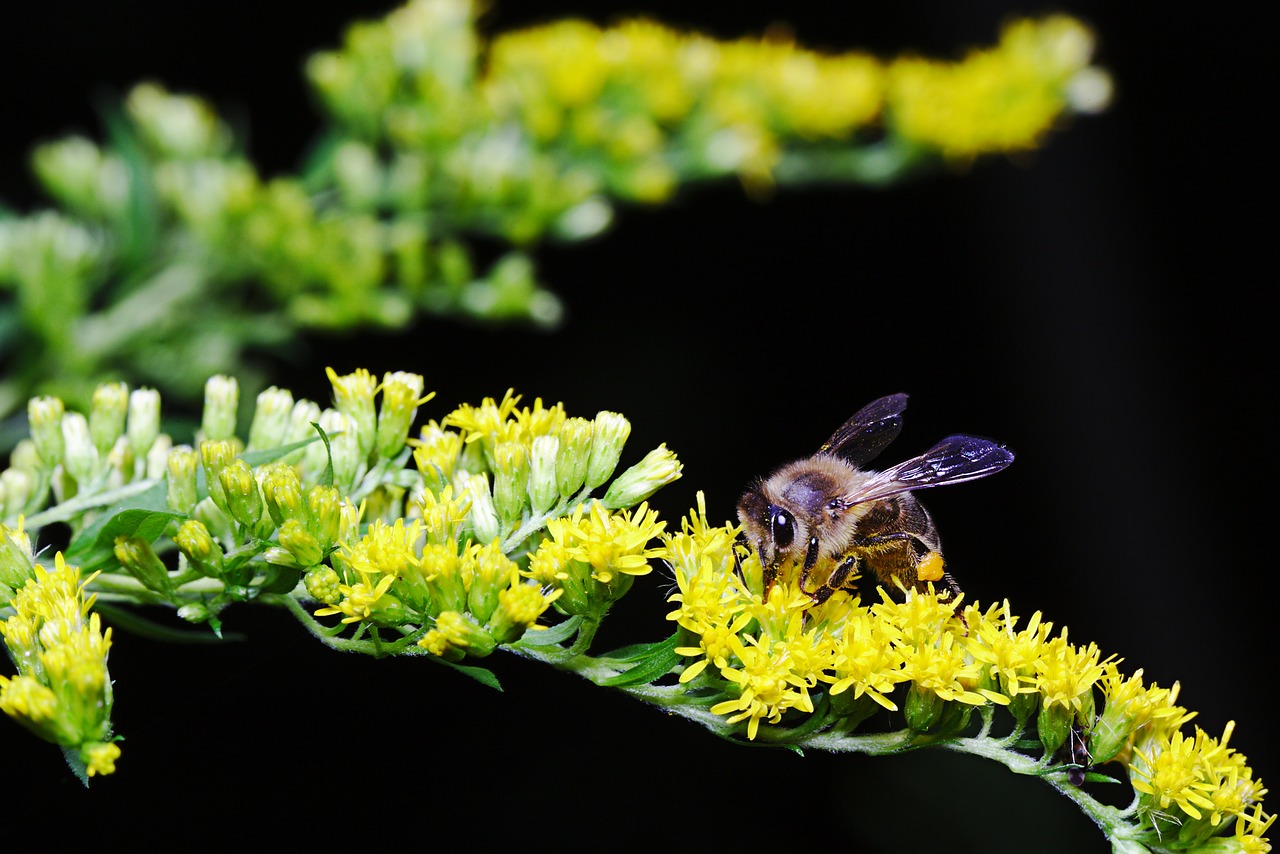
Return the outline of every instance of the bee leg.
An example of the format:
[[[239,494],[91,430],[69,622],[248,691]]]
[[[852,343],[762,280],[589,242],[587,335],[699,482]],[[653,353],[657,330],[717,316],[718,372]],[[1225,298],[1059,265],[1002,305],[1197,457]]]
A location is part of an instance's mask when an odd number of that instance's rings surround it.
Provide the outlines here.
[[[816,564],[820,553],[820,544],[818,538],[815,536],[810,538],[806,551],[805,558],[800,571],[799,580],[800,588],[802,592],[806,592],[807,583],[810,572]],[[812,597],[816,594],[808,594]]]
[[[859,563],[859,557],[855,554],[850,554],[842,561],[832,573],[828,584],[835,589],[839,589],[845,587],[854,569]]]

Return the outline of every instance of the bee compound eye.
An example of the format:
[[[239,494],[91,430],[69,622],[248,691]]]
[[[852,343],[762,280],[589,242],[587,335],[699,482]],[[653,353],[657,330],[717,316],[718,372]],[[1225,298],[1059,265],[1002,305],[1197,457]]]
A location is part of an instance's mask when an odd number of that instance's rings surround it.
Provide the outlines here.
[[[770,519],[771,534],[776,548],[787,549],[793,542],[795,533],[794,520],[789,512],[775,508]]]

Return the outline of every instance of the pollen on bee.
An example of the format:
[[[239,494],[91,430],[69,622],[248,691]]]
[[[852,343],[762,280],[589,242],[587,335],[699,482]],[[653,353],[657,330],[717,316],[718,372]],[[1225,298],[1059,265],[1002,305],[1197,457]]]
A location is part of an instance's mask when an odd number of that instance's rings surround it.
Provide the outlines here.
[[[917,567],[917,578],[921,581],[937,581],[942,579],[944,574],[944,562],[942,557],[937,551],[930,551],[919,563]]]

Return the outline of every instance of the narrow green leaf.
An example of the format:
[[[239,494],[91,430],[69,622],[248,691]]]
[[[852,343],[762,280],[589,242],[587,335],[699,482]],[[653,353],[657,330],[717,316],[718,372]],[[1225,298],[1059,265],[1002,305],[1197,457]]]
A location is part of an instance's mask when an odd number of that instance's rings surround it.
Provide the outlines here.
[[[633,661],[642,659],[661,651],[673,649],[676,643],[676,634],[662,641],[629,645],[599,656],[601,658],[620,661]]]
[[[497,677],[493,672],[485,668],[451,662],[434,655],[428,657],[438,663],[453,669],[492,689],[502,692],[503,690]]]
[[[60,746],[65,760],[69,768],[86,789],[89,787],[89,777],[87,772],[87,768],[77,748],[68,746]]]
[[[672,637],[660,643],[647,645],[652,648],[641,657],[636,665],[617,675],[599,683],[608,687],[624,687],[647,684],[671,672],[681,658],[675,653],[676,635]]]
[[[241,641],[245,639],[243,635],[236,633],[220,635],[215,632],[192,628],[182,628],[160,624],[141,615],[136,612],[100,602],[94,606],[94,610],[102,614],[103,618],[113,627],[141,637],[164,642],[188,644],[215,644],[224,642]]]
[[[530,630],[526,632],[519,642],[522,646],[532,646],[536,647],[556,645],[573,636],[581,626],[583,619],[579,616],[575,616],[542,630]]]
[[[296,450],[302,449],[323,437],[312,437],[300,441],[271,448],[245,452],[240,457],[253,468],[279,459]]]

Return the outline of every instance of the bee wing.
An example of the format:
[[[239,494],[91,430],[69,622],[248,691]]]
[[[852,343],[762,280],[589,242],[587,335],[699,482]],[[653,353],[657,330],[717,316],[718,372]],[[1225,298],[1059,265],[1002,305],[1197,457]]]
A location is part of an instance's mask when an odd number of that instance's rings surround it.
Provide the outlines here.
[[[942,440],[924,454],[877,473],[857,490],[842,497],[843,502],[850,506],[924,488],[968,481],[993,474],[1007,467],[1014,459],[1013,453],[1003,446],[986,439],[964,435],[953,435]]]
[[[896,394],[883,397],[863,407],[835,432],[820,449],[819,453],[835,454],[859,467],[877,455],[898,435],[902,427],[901,415],[907,404],[908,398],[907,394]]]

